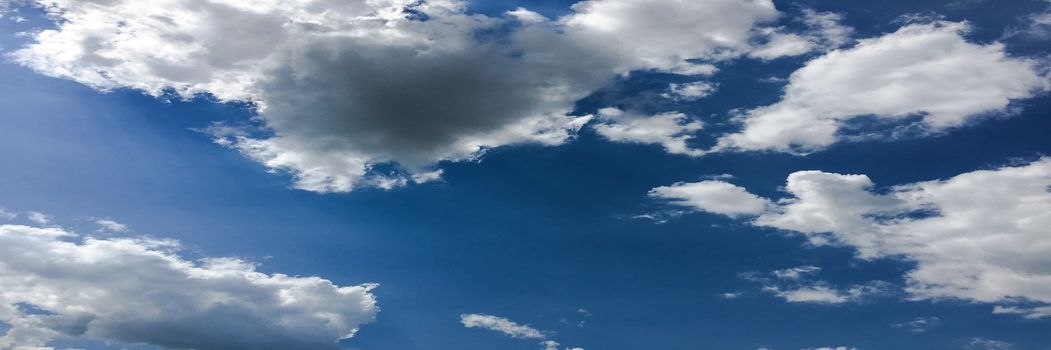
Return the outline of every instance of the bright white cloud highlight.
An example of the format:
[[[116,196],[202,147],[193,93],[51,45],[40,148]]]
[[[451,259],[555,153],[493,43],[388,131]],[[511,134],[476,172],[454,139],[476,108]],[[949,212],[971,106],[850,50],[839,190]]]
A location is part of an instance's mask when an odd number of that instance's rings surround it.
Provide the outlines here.
[[[1026,98],[1048,88],[1048,79],[1040,74],[1037,61],[1007,56],[1003,44],[995,43],[985,45],[968,42],[964,36],[970,28],[966,23],[937,22],[926,24],[912,24],[884,36],[862,40],[853,48],[833,51],[809,62],[790,76],[781,101],[775,104],[746,111],[740,118],[744,128],[740,132],[723,136],[715,149],[768,150],[805,153],[819,150],[843,139],[846,124],[861,117],[872,116],[882,120],[898,121],[911,117],[921,117],[920,125],[928,132],[938,132],[962,126],[982,115],[1003,112],[1013,100]]]
[[[292,174],[295,188],[319,192],[345,192],[364,186],[391,188],[433,178],[439,162],[477,160],[489,148],[520,144],[559,145],[570,139],[589,119],[570,115],[576,102],[617,77],[642,69],[688,74],[712,74],[716,63],[745,55],[766,32],[760,29],[780,16],[770,0],[713,0],[683,1],[599,0],[579,2],[565,17],[549,19],[521,7],[498,18],[466,13],[467,1],[455,0],[303,0],[246,2],[230,0],[159,0],[143,6],[142,1],[36,0],[56,20],[56,28],[35,32],[32,43],[10,55],[14,60],[47,75],[74,80],[101,90],[132,87],[160,97],[168,92],[187,98],[206,92],[221,101],[245,101],[258,107],[257,126],[217,125],[208,130],[220,144],[236,150],[272,170]],[[666,116],[658,123],[661,128],[676,118]],[[696,94],[691,87],[682,92]]]
[[[814,245],[841,245],[855,248],[861,259],[900,257],[916,262],[916,268],[908,273],[906,291],[915,299],[955,298],[979,302],[1003,304],[995,310],[1000,313],[1018,313],[1034,318],[1047,316],[1051,301],[1051,239],[1047,229],[1051,223],[1051,158],[1042,158],[1028,164],[969,172],[946,179],[905,184],[892,187],[885,193],[873,191],[873,182],[865,175],[846,175],[814,171],[802,171],[790,174],[785,189],[790,196],[780,200],[766,211],[754,214],[751,224],[803,233]],[[693,197],[681,196],[679,203],[697,210],[727,215],[734,213],[718,207],[706,208],[708,199],[701,193],[696,196],[703,204],[692,205]],[[750,198],[735,191],[740,198]]]
[[[45,349],[50,341],[58,338],[87,337],[116,343],[143,343],[168,348],[208,350],[231,349],[337,349],[336,340],[352,337],[360,326],[373,320],[378,310],[374,296],[369,292],[375,285],[339,286],[319,277],[298,277],[258,272],[254,264],[234,258],[208,258],[193,262],[177,255],[178,243],[170,240],[121,238],[103,239],[79,236],[58,228],[44,228],[14,225],[0,225],[0,320],[12,327],[0,339],[0,348]]]

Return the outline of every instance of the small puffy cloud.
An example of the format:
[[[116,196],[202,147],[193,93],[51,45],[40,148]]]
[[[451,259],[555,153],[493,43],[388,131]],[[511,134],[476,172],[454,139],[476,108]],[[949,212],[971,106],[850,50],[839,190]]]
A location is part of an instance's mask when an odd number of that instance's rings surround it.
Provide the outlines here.
[[[117,343],[148,344],[166,348],[209,350],[230,349],[338,349],[336,341],[352,337],[361,325],[372,321],[378,311],[375,298],[370,292],[374,285],[340,286],[319,277],[303,277],[258,272],[253,263],[234,258],[207,258],[192,262],[178,255],[178,242],[145,238],[103,239],[79,236],[55,227],[46,228],[14,225],[0,225],[0,321],[11,327],[0,339],[0,348],[45,349],[52,340],[82,337]]]
[[[937,317],[917,317],[912,320],[907,322],[893,324],[893,327],[898,328],[906,329],[910,332],[916,334],[923,333],[932,328],[941,324],[941,319]]]
[[[596,132],[611,141],[618,142],[661,145],[668,153],[695,156],[700,156],[702,152],[689,146],[688,141],[694,136],[690,134],[704,127],[700,121],[692,120],[683,113],[673,112],[663,113],[651,116],[644,116],[614,108],[604,108],[599,111],[599,121],[592,126]]]
[[[519,324],[505,318],[490,315],[478,314],[465,314],[460,316],[462,325],[467,328],[480,328],[499,332],[507,335],[513,338],[534,339],[543,339],[546,337],[542,332],[527,325]]]
[[[755,272],[742,274],[742,278],[754,282],[763,284],[762,290],[783,299],[788,302],[799,303],[830,304],[838,304],[852,302],[864,302],[872,298],[888,294],[891,288],[889,283],[881,281],[874,281],[864,284],[853,285],[845,288],[838,288],[825,281],[811,278],[811,275],[815,274],[821,269],[812,265],[772,271],[769,275],[775,278],[771,278]]]
[[[6,208],[0,207],[0,219],[7,220],[13,220],[17,218],[18,217],[18,213],[9,211]]]
[[[691,101],[699,99],[709,95],[717,90],[717,84],[706,82],[692,82],[690,83],[670,83],[669,85],[668,92],[662,94],[663,97],[676,100]]]
[[[757,215],[765,212],[772,203],[768,200],[747,192],[744,188],[720,180],[706,180],[701,182],[689,183],[678,183],[668,186],[663,186],[652,189],[649,193],[650,197],[669,201],[674,204],[694,209],[700,211],[716,213],[733,217],[748,215]]]
[[[813,245],[835,245],[853,247],[861,259],[902,258],[916,263],[916,267],[906,274],[906,291],[913,299],[932,299],[953,298],[1001,305],[994,312],[1021,314],[1032,319],[1051,315],[1051,257],[1046,252],[1051,243],[1045,229],[1051,225],[1051,158],[1042,158],[1027,164],[968,172],[946,179],[897,185],[882,191],[875,191],[873,182],[866,175],[849,175],[812,171],[803,171],[790,174],[785,189],[790,196],[780,200],[763,212],[753,211],[749,222],[754,225],[802,233]],[[695,209],[725,215],[743,215],[704,203],[697,205],[684,201],[679,203]],[[823,295],[827,301],[838,299],[825,290],[811,289],[805,295]],[[734,191],[740,198],[751,198]],[[787,292],[784,287],[773,292]]]
[[[991,339],[985,338],[977,337],[972,339],[968,344],[970,349],[981,350],[1010,350],[1014,348],[1013,344],[1009,342],[998,340]]]
[[[1040,74],[1036,60],[1008,56],[1001,43],[979,44],[968,42],[963,35],[970,29],[967,23],[935,22],[926,24],[912,24],[880,37],[862,40],[853,48],[833,51],[811,61],[791,75],[782,98],[778,103],[745,111],[739,118],[743,125],[742,131],[721,137],[715,149],[768,150],[804,153],[822,149],[845,138],[842,132],[848,123],[862,117],[873,117],[886,121],[898,121],[913,117],[921,117],[920,126],[928,132],[938,132],[962,126],[982,115],[1003,112],[1012,101],[1029,97],[1048,88],[1048,79]]]
[[[36,224],[41,225],[45,225],[50,224],[51,216],[40,212],[33,211],[29,211],[25,213],[27,219]]]
[[[498,332],[509,336],[513,338],[524,339],[531,339],[540,340],[540,344],[543,350],[557,350],[561,343],[548,338],[546,334],[528,325],[517,323],[506,318],[496,316],[481,314],[460,314],[462,324],[467,328],[479,328]],[[566,350],[584,350],[581,348],[566,348]]]
[[[800,266],[798,267],[790,268],[786,269],[776,270],[772,272],[774,276],[780,279],[794,280],[798,280],[806,275],[810,274],[815,273],[821,270],[819,267],[813,266]]]
[[[99,231],[119,233],[122,232],[126,232],[130,229],[127,225],[120,223],[110,219],[98,219],[93,222],[99,226]]]
[[[743,294],[739,292],[726,292],[728,293],[723,293],[719,296],[725,299],[735,299],[741,296]]]

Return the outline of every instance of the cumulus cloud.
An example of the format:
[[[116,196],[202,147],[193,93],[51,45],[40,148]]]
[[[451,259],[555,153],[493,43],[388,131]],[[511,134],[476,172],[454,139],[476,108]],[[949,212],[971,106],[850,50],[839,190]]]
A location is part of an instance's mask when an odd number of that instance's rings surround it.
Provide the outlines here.
[[[907,25],[895,32],[880,37],[862,40],[852,48],[833,51],[809,62],[790,76],[781,101],[772,105],[751,109],[738,116],[744,129],[720,138],[715,149],[770,150],[803,153],[819,150],[848,137],[850,123],[864,117],[891,122],[917,117],[921,119],[918,125],[926,132],[939,132],[964,125],[980,116],[1004,111],[1013,100],[1025,98],[1047,89],[1048,81],[1038,69],[1038,61],[1008,56],[1001,43],[979,44],[969,42],[964,36],[969,30],[968,23],[934,22]]]
[[[693,136],[690,134],[703,128],[703,124],[699,121],[694,120],[682,113],[674,112],[668,112],[650,116],[644,116],[631,112],[627,112],[614,108],[604,108],[599,111],[599,121],[592,126],[596,132],[611,141],[617,142],[660,145],[669,153],[696,156],[702,155],[703,151],[691,148],[688,142]]]
[[[1046,253],[1051,244],[1045,228],[1051,224],[1051,158],[1042,158],[1027,164],[967,172],[948,179],[905,184],[878,191],[866,175],[847,175],[814,171],[801,171],[789,175],[785,189],[790,196],[780,200],[766,211],[754,214],[751,224],[802,233],[814,245],[837,245],[853,247],[861,259],[902,258],[915,262],[917,266],[906,275],[906,291],[915,299],[953,298],[1001,305],[995,312],[1020,314],[1033,318],[1047,316],[1051,305],[1051,257]],[[707,211],[704,205],[689,205],[691,199],[685,196],[681,202],[696,210],[729,215],[718,207]]]
[[[375,285],[339,286],[319,277],[298,277],[258,272],[254,264],[235,258],[209,258],[193,261],[178,256],[178,241],[144,238],[121,238],[103,239],[79,236],[61,229],[0,224],[0,320],[11,327],[0,339],[0,348],[47,349],[50,341],[63,338],[86,337],[110,342],[150,344],[166,348],[209,350],[230,349],[337,349],[336,340],[352,337],[360,326],[373,320],[378,310],[374,296],[369,292]]]
[[[663,186],[652,189],[649,193],[650,197],[669,201],[671,203],[701,211],[716,213],[733,217],[745,215],[755,215],[765,212],[772,203],[768,200],[747,192],[744,188],[719,180],[706,180],[701,182],[689,183],[678,183],[668,186]]]
[[[460,314],[462,324],[467,328],[479,328],[493,331],[505,334],[513,338],[524,339],[532,339],[539,340],[543,350],[557,350],[560,345],[557,341],[549,339],[546,334],[528,325],[520,324],[505,318],[496,316],[481,314]],[[566,348],[566,350],[584,350],[581,348]]]
[[[14,60],[47,75],[70,79],[103,90],[132,87],[156,96],[175,95],[186,98],[205,93],[221,101],[251,102],[258,113],[255,126],[216,125],[208,130],[220,144],[236,150],[272,170],[292,174],[295,188],[320,192],[345,192],[364,186],[390,188],[432,178],[440,162],[476,160],[489,148],[518,144],[558,145],[570,139],[589,118],[570,115],[576,102],[616,78],[633,71],[648,70],[687,74],[712,74],[717,62],[744,56],[765,33],[764,28],[781,14],[770,0],[715,0],[689,1],[595,0],[577,3],[567,15],[552,20],[522,7],[497,17],[468,13],[466,0],[373,0],[337,1],[329,0],[207,1],[161,0],[144,7],[139,1],[38,0],[34,3],[50,12],[56,27],[35,33],[30,44],[10,55]]]

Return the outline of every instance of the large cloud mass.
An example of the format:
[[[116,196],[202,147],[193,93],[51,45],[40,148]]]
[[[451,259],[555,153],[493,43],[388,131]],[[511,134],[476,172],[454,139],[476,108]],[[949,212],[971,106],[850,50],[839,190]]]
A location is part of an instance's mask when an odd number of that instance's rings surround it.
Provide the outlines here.
[[[160,1],[106,0],[39,0],[36,5],[47,9],[56,22],[56,28],[37,32],[32,43],[11,55],[16,61],[48,75],[72,79],[99,89],[134,88],[159,96],[171,91],[185,98],[207,92],[222,101],[249,101],[258,107],[262,131],[221,125],[211,128],[219,142],[273,169],[291,172],[298,188],[322,192],[344,192],[363,185],[391,187],[435,177],[437,162],[475,159],[487,148],[523,143],[558,145],[566,140],[587,121],[588,116],[572,117],[573,104],[619,75],[640,69],[688,74],[710,74],[715,68],[710,63],[735,57],[777,43],[779,30],[761,27],[780,16],[770,0],[639,1],[635,0],[597,0],[580,2],[563,18],[549,19],[523,8],[495,18],[466,12],[467,2],[456,0],[374,0]],[[763,56],[765,58],[806,53],[808,49]],[[395,164],[395,171],[376,171],[376,165]],[[811,23],[825,33],[825,21]]]
[[[167,348],[207,350],[238,349],[339,349],[335,341],[353,336],[359,326],[372,321],[378,310],[370,285],[340,287],[325,279],[261,273],[250,263],[232,258],[209,258],[197,262],[185,260],[176,254],[177,242],[165,240],[118,238],[106,239],[80,237],[58,228],[42,228],[14,225],[0,225],[0,321],[12,327],[0,339],[0,349],[44,349],[52,339],[85,336],[110,342],[151,344]]]
[[[917,263],[916,268],[907,274],[908,292],[918,299],[956,298],[981,302],[1005,304],[995,312],[1024,314],[1029,317],[1051,316],[1051,244],[1051,158],[1043,158],[1030,164],[964,173],[948,179],[906,184],[892,187],[885,193],[874,191],[872,182],[866,175],[847,175],[814,171],[803,171],[790,174],[785,189],[791,195],[764,211],[753,211],[754,225],[783,229],[803,233],[814,244],[833,244],[854,247],[861,258],[902,257]],[[730,210],[709,204],[722,198],[748,198],[748,193],[733,185],[715,186],[706,183],[707,191],[658,192],[696,210],[731,215],[749,212],[745,210]],[[687,183],[675,187],[691,188]]]

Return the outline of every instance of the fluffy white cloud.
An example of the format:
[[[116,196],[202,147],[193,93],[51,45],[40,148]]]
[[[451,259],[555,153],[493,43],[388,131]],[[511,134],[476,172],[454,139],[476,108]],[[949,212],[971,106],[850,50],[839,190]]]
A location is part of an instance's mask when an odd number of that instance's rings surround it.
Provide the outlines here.
[[[863,40],[853,48],[833,51],[809,62],[791,75],[781,102],[747,111],[739,118],[743,123],[743,131],[721,137],[715,149],[766,150],[809,152],[821,149],[846,137],[842,133],[846,123],[861,117],[871,116],[890,121],[922,116],[921,126],[930,133],[961,126],[981,115],[1004,111],[1011,101],[1028,97],[1048,88],[1048,79],[1039,73],[1037,61],[1007,56],[1001,43],[984,45],[968,42],[964,36],[969,29],[966,23],[937,22],[927,24],[912,24],[884,36]]]
[[[540,331],[527,325],[517,323],[508,319],[496,316],[480,314],[460,314],[462,324],[467,328],[479,328],[499,332],[514,338],[525,339],[534,339],[539,340],[543,350],[557,350],[560,345],[558,342],[547,338],[547,335]],[[581,348],[566,348],[566,350],[584,350]]]
[[[756,215],[765,212],[772,203],[768,200],[749,193],[743,188],[720,180],[706,180],[701,182],[691,183],[678,183],[668,186],[663,186],[652,189],[649,193],[650,197],[669,201],[675,204],[692,208],[699,211],[711,212],[729,216]]]
[[[184,98],[207,92],[220,101],[247,101],[258,107],[257,127],[217,125],[209,130],[219,142],[272,169],[293,174],[296,188],[320,192],[345,192],[361,186],[396,187],[421,179],[420,174],[435,174],[438,162],[478,159],[486,149],[513,144],[559,145],[572,137],[588,118],[570,116],[574,103],[615,78],[635,70],[655,70],[689,74],[710,74],[716,70],[712,63],[745,55],[764,34],[763,26],[780,15],[770,0],[719,0],[685,1],[597,0],[580,2],[563,18],[549,19],[527,9],[516,9],[499,18],[467,13],[463,0],[271,0],[247,2],[230,0],[158,0],[146,5],[140,1],[36,0],[35,4],[48,10],[57,27],[36,33],[31,44],[13,53],[12,59],[47,75],[71,79],[99,89],[134,88],[162,97],[169,91]]]
[[[862,259],[900,257],[916,262],[916,267],[907,274],[907,292],[915,299],[955,298],[979,302],[1003,304],[996,313],[1019,313],[1033,318],[1047,316],[1051,305],[1051,256],[1045,253],[1051,248],[1051,237],[1046,233],[1051,221],[1051,158],[1042,158],[1027,164],[964,173],[945,180],[926,181],[895,186],[885,191],[874,191],[872,181],[865,175],[846,175],[813,171],[791,173],[784,189],[791,195],[764,212],[755,214],[752,224],[803,233],[814,245],[843,245],[855,248]],[[695,209],[726,215],[726,210],[689,204],[691,199],[684,196],[681,202]]]
[[[692,138],[691,133],[703,128],[703,124],[699,121],[693,120],[681,113],[675,112],[670,112],[649,116],[644,116],[614,108],[604,108],[599,111],[599,121],[592,125],[596,132],[611,141],[618,142],[661,145],[668,153],[695,156],[703,155],[702,151],[690,147],[687,142]]]
[[[178,242],[169,240],[120,238],[104,239],[81,237],[58,228],[43,228],[3,224],[0,228],[0,321],[12,326],[0,339],[0,348],[43,349],[55,338],[88,337],[109,342],[150,344],[166,348],[209,350],[228,349],[337,349],[336,340],[352,337],[359,326],[373,320],[378,310],[370,285],[340,287],[325,279],[260,273],[252,263],[233,258],[211,258],[191,262],[177,255]]]
[[[15,212],[8,211],[6,208],[0,207],[0,219],[8,220],[12,220],[18,217],[18,214]]]

